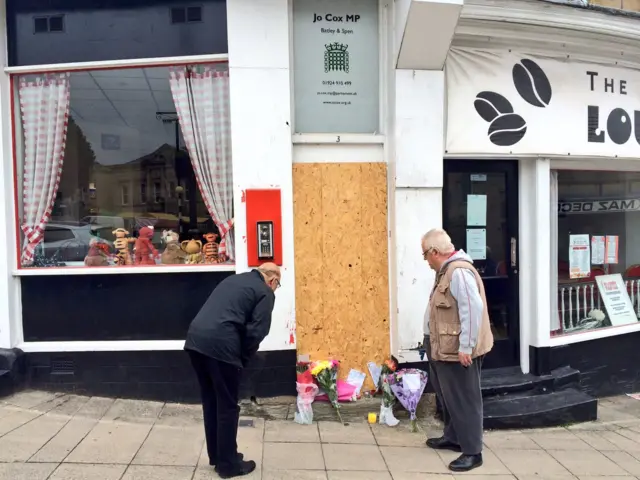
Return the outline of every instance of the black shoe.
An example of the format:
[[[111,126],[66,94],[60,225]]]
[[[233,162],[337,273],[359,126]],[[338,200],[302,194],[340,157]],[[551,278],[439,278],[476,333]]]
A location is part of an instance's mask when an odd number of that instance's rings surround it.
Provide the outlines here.
[[[449,464],[449,470],[456,472],[466,472],[482,466],[483,464],[482,454],[470,455],[463,454],[455,460]]]
[[[450,450],[456,452],[461,452],[461,447],[458,445],[448,440],[443,437],[437,438],[430,438],[426,441],[426,445],[432,449],[441,450]]]
[[[253,461],[241,461],[229,468],[221,469],[217,467],[214,469],[221,479],[225,479],[248,475],[253,472],[256,468],[256,463]]]
[[[210,458],[209,464],[210,466],[214,466],[214,468],[217,464],[217,460],[211,460]],[[238,453],[238,461],[242,461],[244,459],[244,455],[242,453]]]

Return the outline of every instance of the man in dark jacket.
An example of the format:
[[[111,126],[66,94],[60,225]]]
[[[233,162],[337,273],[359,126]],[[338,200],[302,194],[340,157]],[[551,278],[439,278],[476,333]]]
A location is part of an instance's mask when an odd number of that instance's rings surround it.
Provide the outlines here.
[[[261,342],[269,333],[275,298],[274,292],[280,285],[281,274],[278,265],[267,263],[250,272],[234,275],[223,280],[214,290],[190,325],[185,346],[200,383],[207,448],[210,464],[216,466],[215,470],[222,479],[250,474],[256,467],[255,461],[244,461],[242,454],[238,454],[236,441],[239,416],[238,396],[241,371],[257,351]]]

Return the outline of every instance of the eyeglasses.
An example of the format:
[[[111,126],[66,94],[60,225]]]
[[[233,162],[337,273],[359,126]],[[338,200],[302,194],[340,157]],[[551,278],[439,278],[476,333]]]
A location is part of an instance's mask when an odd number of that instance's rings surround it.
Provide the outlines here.
[[[281,286],[281,283],[280,282],[276,277],[275,281],[276,279],[276,287],[278,290]]]
[[[433,247],[430,247],[423,251],[423,258],[426,260],[430,252],[431,253],[433,251],[437,251],[437,249]]]

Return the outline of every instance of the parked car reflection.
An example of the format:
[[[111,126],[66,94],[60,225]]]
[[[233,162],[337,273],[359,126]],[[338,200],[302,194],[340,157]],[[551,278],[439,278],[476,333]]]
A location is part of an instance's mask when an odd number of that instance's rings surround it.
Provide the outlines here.
[[[111,250],[114,246],[110,241],[96,236],[91,225],[61,224],[63,223],[50,223],[46,225],[43,240],[38,247],[36,255],[45,259],[64,263],[68,265],[84,265],[84,259],[89,250],[91,240],[96,239],[101,242],[107,244]]]

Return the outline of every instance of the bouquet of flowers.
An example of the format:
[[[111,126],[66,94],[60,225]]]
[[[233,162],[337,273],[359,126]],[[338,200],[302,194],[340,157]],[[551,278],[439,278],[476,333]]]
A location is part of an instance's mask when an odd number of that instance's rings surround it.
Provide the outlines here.
[[[379,380],[378,388],[382,393],[382,400],[379,418],[379,423],[391,426],[395,426],[400,422],[395,417],[393,413],[393,406],[395,403],[395,396],[389,383],[389,376],[394,374],[397,369],[397,361],[393,356],[383,363],[381,373]]]
[[[412,431],[416,433],[417,429],[416,413],[417,407],[427,383],[427,373],[421,370],[415,369],[403,369],[389,376],[388,380],[392,391],[403,406],[410,414]]]
[[[312,404],[318,392],[318,386],[314,383],[310,368],[309,362],[297,362],[296,367],[297,379],[296,383],[297,393],[298,393],[296,402],[297,408],[294,419],[296,423],[308,425],[313,424],[313,413]]]
[[[331,361],[320,361],[312,363],[310,368],[312,376],[315,378],[318,385],[327,395],[330,402],[336,410],[337,415],[341,423],[344,423],[340,413],[340,406],[338,401],[337,382],[337,375],[339,364],[340,363],[332,359]]]

